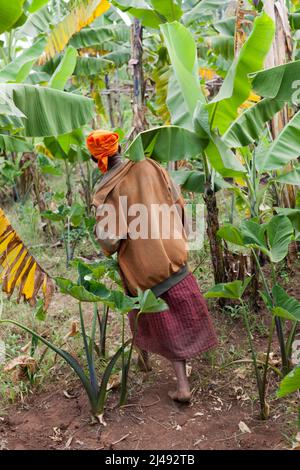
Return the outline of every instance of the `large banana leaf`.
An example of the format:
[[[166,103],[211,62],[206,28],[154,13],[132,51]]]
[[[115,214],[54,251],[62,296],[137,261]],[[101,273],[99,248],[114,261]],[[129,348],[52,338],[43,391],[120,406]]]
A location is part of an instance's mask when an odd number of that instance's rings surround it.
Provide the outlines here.
[[[193,130],[193,114],[198,101],[204,103],[205,99],[200,86],[198,75],[197,50],[193,36],[183,25],[177,22],[160,25],[168,51],[173,69],[174,74],[169,83],[168,98],[167,102],[172,118],[172,123]]]
[[[284,128],[279,135],[270,146],[267,151],[261,151],[257,156],[256,162],[257,168],[261,171],[279,169],[285,166],[288,162],[297,158],[300,154],[300,141],[299,137],[300,133],[300,111],[294,115],[294,116]]]
[[[33,13],[41,8],[50,1],[48,0],[32,0],[29,7],[28,6],[28,11],[31,13]]]
[[[43,51],[47,42],[45,37],[42,37],[34,43],[31,47],[27,49],[20,55],[6,66],[0,71],[0,82],[4,83],[7,82],[22,82],[26,79],[29,74],[34,63],[39,58]]]
[[[225,16],[224,18],[218,21],[214,21],[212,24],[213,28],[220,33],[225,35],[227,36],[234,37],[235,33],[236,23],[236,17],[234,16],[227,17]]]
[[[44,34],[49,32],[51,28],[53,23],[57,20],[56,16],[49,12],[47,5],[44,6],[37,11],[31,13],[25,23],[17,32],[17,36],[21,38],[25,35],[29,36],[34,38],[40,34]]]
[[[127,0],[114,0],[111,2],[121,10],[130,14],[139,19],[144,26],[152,28],[159,28],[161,23],[169,22],[177,20],[181,17],[182,11],[177,2],[173,0],[150,0],[150,3],[153,8],[144,0],[135,0],[131,1],[129,6]]]
[[[9,30],[17,21],[21,17],[23,13],[23,5],[25,0],[15,0],[11,1],[5,0],[0,0],[0,35],[4,32]]]
[[[127,64],[131,56],[130,49],[126,47],[120,47],[116,50],[108,53],[102,56],[102,60],[104,60],[112,62],[116,67],[120,67],[124,65],[125,64]]]
[[[198,101],[193,118],[193,123],[195,131],[199,136],[205,136],[210,139],[209,144],[205,150],[205,153],[211,165],[218,173],[224,177],[238,177],[245,173],[245,169],[237,157],[225,143],[221,139],[218,135],[210,130],[209,116],[207,106]]]
[[[3,85],[2,88],[0,83],[0,117],[5,116],[14,116],[20,118],[25,117],[24,113],[22,113],[20,109],[18,109],[13,100],[13,99],[11,91],[11,87],[9,86]],[[21,125],[21,120],[20,123]],[[4,127],[6,126],[1,126]]]
[[[33,151],[33,145],[25,140],[20,138],[14,137],[8,135],[0,134],[0,149],[1,151],[12,152],[29,152]]]
[[[126,152],[130,160],[137,161],[143,160],[146,156],[162,162],[190,159],[201,154],[206,143],[194,133],[185,129],[175,126],[165,126],[142,132],[138,135],[128,148]]]
[[[183,19],[184,24],[188,25],[198,20],[204,20],[206,16],[212,16],[216,10],[226,7],[231,0],[202,0],[195,5],[192,9],[184,14]]]
[[[159,16],[164,18],[166,22],[170,22],[175,21],[180,19],[183,13],[179,5],[181,3],[180,1],[172,0],[163,0],[165,1],[157,0],[150,0],[150,2],[153,8],[158,12]]]
[[[77,59],[77,50],[70,45],[66,50],[64,56],[51,78],[49,85],[51,88],[59,90],[64,90],[66,83],[70,77],[73,73],[76,65]]]
[[[218,173],[224,177],[239,177],[246,173],[246,170],[242,164],[237,158],[230,148],[226,146],[219,136],[212,134],[209,144],[205,150],[206,155],[211,165]]]
[[[237,116],[239,107],[249,97],[251,90],[251,84],[248,78],[248,74],[262,68],[267,54],[273,40],[275,29],[274,22],[264,13],[255,19],[252,32],[242,48],[238,56],[234,61],[226,76],[218,95],[213,99],[209,105],[209,109],[211,118],[211,127],[218,129],[221,134],[225,132],[231,123]]]
[[[300,186],[300,168],[297,168],[289,172],[281,174],[281,175],[276,178],[276,181],[281,182],[279,183],[294,185]]]
[[[41,59],[41,62],[45,62],[56,55],[56,53],[63,51],[72,36],[83,28],[91,23],[98,17],[106,12],[110,8],[111,4],[106,0],[85,0],[87,1],[81,2],[59,23],[51,30],[44,53]]]
[[[219,34],[215,36],[209,36],[205,39],[205,43],[209,48],[213,50],[216,55],[220,55],[226,59],[227,60],[233,60],[234,56],[234,36],[232,36],[221,34]]]
[[[277,112],[284,106],[284,102],[273,99],[265,98],[242,113],[230,126],[221,139],[230,147],[237,147],[246,146],[258,140],[264,128],[266,122],[270,121]]]
[[[74,71],[74,75],[87,77],[92,76],[99,75],[102,73],[114,64],[113,62],[102,58],[90,57],[78,57],[77,60],[76,66]]]
[[[300,60],[258,72],[254,74],[250,74],[252,81],[252,86],[259,95],[266,98],[245,111],[233,122],[224,135],[223,139],[229,146],[234,147],[245,146],[258,140],[263,130],[265,123],[272,119],[275,114],[282,109],[285,103],[292,103],[297,104],[300,98],[299,87],[299,81],[294,78],[300,75]]]
[[[2,209],[0,209],[0,268],[1,272],[0,277],[0,284],[2,284],[2,290],[10,296],[11,296],[16,288],[18,291],[18,302],[22,297],[27,301],[34,305],[39,292],[41,289],[44,297],[44,305],[45,311],[48,307],[54,290],[54,284],[52,280],[48,275],[41,267],[27,249],[15,231],[6,217]]]
[[[298,78],[300,75],[300,60],[292,62],[257,72],[250,75],[250,79],[252,80],[252,86],[256,93],[264,97],[274,99],[278,101],[299,104],[300,93],[299,90],[299,82]]]
[[[130,30],[127,26],[122,24],[116,25],[107,25],[95,28],[89,27],[83,29],[72,37],[69,43],[74,47],[78,49],[82,48],[95,47],[99,47],[103,50],[106,50],[107,43],[110,41],[118,42],[122,44],[130,41]]]
[[[175,182],[179,185],[185,190],[190,191],[197,193],[204,193],[205,187],[205,175],[203,172],[195,170],[179,170],[171,172],[171,175]]]
[[[51,76],[45,72],[40,72],[32,71],[24,82],[24,83],[34,85],[42,84],[43,85],[47,85],[50,80]]]
[[[93,116],[93,101],[80,95],[49,89],[51,88],[19,84],[0,84],[0,94],[7,96],[12,100],[17,110],[27,118],[19,117],[18,118],[24,128],[24,135],[28,137],[50,136],[64,134],[80,127],[89,122]]]
[[[205,38],[205,45],[210,49],[217,55],[220,55],[230,62],[234,59],[234,41],[235,33],[236,17],[229,17],[212,23],[212,27],[219,33],[214,36],[210,35]]]

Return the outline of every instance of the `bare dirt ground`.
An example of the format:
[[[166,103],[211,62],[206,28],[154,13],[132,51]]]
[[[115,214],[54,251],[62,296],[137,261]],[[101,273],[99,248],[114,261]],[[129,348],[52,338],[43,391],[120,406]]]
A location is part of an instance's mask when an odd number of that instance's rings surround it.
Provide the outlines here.
[[[263,422],[258,419],[257,406],[253,404],[243,383],[232,370],[228,370],[222,381],[212,381],[204,389],[195,389],[192,403],[188,405],[176,404],[168,398],[167,391],[174,386],[173,373],[166,361],[160,359],[155,361],[153,373],[134,375],[135,385],[127,406],[120,409],[117,405],[117,392],[112,393],[105,416],[107,426],[92,424],[89,412],[89,406],[82,390],[77,385],[73,386],[61,377],[58,383],[51,385],[48,390],[33,396],[23,403],[10,408],[8,414],[2,418],[0,425],[0,440],[3,449],[17,450],[50,449],[150,449],[154,450],[165,449],[173,450],[188,449],[283,449],[288,447],[287,442],[282,433],[285,416],[278,406],[271,414],[270,420]],[[251,432],[243,432],[241,422],[245,423]],[[201,371],[208,367],[203,361],[198,366]],[[192,383],[195,384],[197,374],[192,372]],[[239,371],[243,377],[244,368]]]
[[[27,397],[5,407],[0,414],[0,449],[17,450],[56,449],[123,450],[166,450],[245,449],[278,450],[291,448],[297,432],[297,395],[284,399],[277,399],[278,378],[273,371],[269,370],[268,401],[270,408],[270,418],[266,422],[259,419],[259,407],[250,353],[241,318],[233,318],[211,307],[220,342],[216,351],[195,359],[190,362],[191,372],[190,378],[194,396],[190,405],[176,404],[168,397],[167,392],[175,387],[174,374],[168,362],[156,356],[152,357],[153,370],[146,374],[138,371],[134,363],[130,374],[128,404],[120,409],[118,405],[119,392],[117,388],[110,393],[105,413],[106,426],[92,423],[87,397],[72,373],[59,361],[52,367],[50,375],[41,385],[31,388]],[[266,350],[267,340],[267,326],[271,315],[265,311],[261,302],[261,310],[250,320],[255,327],[254,339],[260,355]],[[288,292],[300,298],[299,277],[299,265],[286,283]],[[58,324],[62,325],[63,320],[59,308],[60,302],[70,302],[66,297],[57,295],[50,316],[59,318]],[[278,343],[275,337],[272,346],[272,360],[274,365],[279,366]],[[110,332],[110,342],[116,335],[117,324]]]

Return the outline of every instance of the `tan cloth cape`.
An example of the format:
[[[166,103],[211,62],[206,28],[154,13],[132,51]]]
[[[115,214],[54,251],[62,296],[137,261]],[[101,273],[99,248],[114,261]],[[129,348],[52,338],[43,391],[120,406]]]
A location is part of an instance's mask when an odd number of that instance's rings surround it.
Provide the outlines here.
[[[103,221],[104,214],[99,214],[103,208],[103,204],[111,204],[115,209],[117,217],[116,232],[110,234],[110,241],[97,238],[104,251],[109,255],[118,250],[118,260],[122,276],[128,289],[135,296],[138,287],[144,290],[151,288],[167,279],[182,268],[187,262],[187,239],[183,227],[182,217],[180,217],[174,205],[179,204],[183,209],[183,200],[179,189],[172,181],[166,170],[153,160],[146,159],[139,162],[126,161],[116,169],[112,169],[110,174],[96,187],[93,204],[97,209],[96,219],[98,223]],[[120,208],[120,196],[127,196],[127,210],[134,204],[143,204],[147,210],[148,215],[148,239],[137,238],[133,240],[130,234],[130,225],[138,214],[133,217],[126,210]],[[162,217],[153,215],[150,208],[154,204],[167,204],[175,209],[170,211],[170,227],[174,229],[173,233],[169,239],[164,239],[162,235]],[[151,229],[154,225],[157,229],[155,237],[151,237]]]

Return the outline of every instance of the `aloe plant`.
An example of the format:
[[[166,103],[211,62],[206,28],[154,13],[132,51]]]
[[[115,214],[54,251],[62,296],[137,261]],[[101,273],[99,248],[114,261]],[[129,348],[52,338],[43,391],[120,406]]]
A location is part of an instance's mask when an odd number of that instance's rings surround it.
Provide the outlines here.
[[[26,331],[33,337],[35,342],[40,341],[62,358],[73,370],[81,381],[89,400],[92,413],[101,423],[105,424],[103,416],[108,393],[107,389],[110,378],[119,360],[122,359],[122,375],[120,399],[121,406],[126,402],[128,375],[130,367],[136,332],[140,315],[164,310],[168,308],[167,304],[162,300],[158,298],[149,290],[143,292],[139,290],[137,297],[129,297],[120,290],[110,290],[102,283],[92,277],[102,275],[107,270],[107,266],[96,265],[90,267],[86,263],[78,262],[78,282],[76,283],[64,278],[56,278],[56,282],[62,293],[69,295],[78,300],[78,304],[81,334],[88,371],[68,352],[58,347],[28,327],[18,322],[7,319],[0,320],[0,323],[10,323]],[[122,331],[121,344],[113,356],[108,359],[99,384],[94,353],[95,349],[98,313],[97,308],[98,302],[122,316]],[[137,311],[134,334],[131,339],[125,341],[125,317],[132,309]],[[94,303],[94,312],[90,334],[87,333],[82,306],[83,303]],[[100,349],[103,339],[103,332],[100,328]],[[125,354],[128,347],[128,355]]]

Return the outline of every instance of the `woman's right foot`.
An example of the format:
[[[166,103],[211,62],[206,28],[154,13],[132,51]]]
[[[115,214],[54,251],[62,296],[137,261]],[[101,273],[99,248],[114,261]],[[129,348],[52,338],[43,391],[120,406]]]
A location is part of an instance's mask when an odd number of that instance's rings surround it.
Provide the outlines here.
[[[172,400],[177,401],[181,403],[189,403],[191,400],[191,392],[187,390],[185,391],[170,391],[169,390],[168,395]]]

